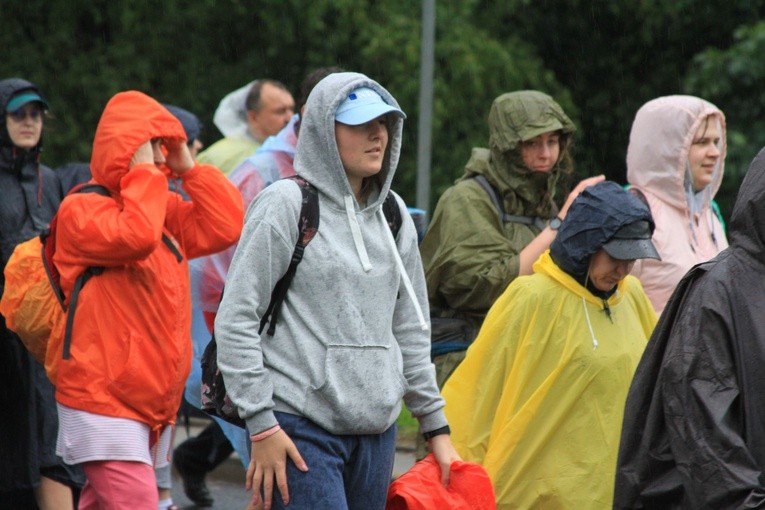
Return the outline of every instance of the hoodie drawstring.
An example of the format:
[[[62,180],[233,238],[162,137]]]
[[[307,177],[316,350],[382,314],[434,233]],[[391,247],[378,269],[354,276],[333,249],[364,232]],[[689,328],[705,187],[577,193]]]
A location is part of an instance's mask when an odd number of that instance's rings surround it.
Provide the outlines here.
[[[384,230],[395,259],[406,289],[410,299],[414,305],[418,320],[423,331],[427,331],[430,329],[428,323],[425,319],[422,309],[415,293],[410,279],[401,259],[395,240],[389,227],[382,208],[378,208],[378,216],[380,216],[385,226]]]
[[[344,198],[344,202],[347,216],[351,230],[356,250],[365,273],[371,271],[373,267],[369,259],[355,213],[354,200],[351,195],[346,195]]]
[[[593,345],[593,350],[598,347],[598,341],[595,336],[594,331],[592,327],[584,296],[582,296],[583,307],[587,324],[590,332]]]

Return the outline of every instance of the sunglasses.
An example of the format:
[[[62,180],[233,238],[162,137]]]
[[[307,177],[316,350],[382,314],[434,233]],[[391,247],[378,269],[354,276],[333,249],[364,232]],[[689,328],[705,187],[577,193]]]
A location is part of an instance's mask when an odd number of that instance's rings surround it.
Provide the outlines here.
[[[10,116],[14,121],[19,122],[23,121],[26,117],[30,117],[31,119],[36,120],[43,116],[43,111],[37,108],[26,110],[23,107],[13,111],[8,112],[8,116]]]

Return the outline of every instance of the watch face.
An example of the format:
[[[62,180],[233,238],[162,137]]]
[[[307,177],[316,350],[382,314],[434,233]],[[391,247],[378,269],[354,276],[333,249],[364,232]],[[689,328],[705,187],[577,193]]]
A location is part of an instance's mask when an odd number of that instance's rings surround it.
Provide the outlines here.
[[[557,230],[560,228],[562,221],[560,218],[556,217],[552,219],[551,219],[549,223],[549,227],[553,230]]]

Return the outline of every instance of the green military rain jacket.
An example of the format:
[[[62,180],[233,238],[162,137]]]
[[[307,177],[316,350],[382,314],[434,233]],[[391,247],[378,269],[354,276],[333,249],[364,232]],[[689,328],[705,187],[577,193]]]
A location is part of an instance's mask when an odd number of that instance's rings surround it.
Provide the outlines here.
[[[461,178],[442,195],[434,212],[430,227],[421,245],[421,252],[426,274],[428,293],[434,315],[466,317],[480,323],[492,304],[519,273],[519,252],[541,232],[539,226],[513,222],[503,223],[489,195],[473,177],[483,175],[502,198],[506,213],[519,216],[538,217],[546,221],[557,214],[554,191],[560,176],[572,172],[568,148],[569,136],[563,137],[561,156],[550,173],[533,172],[523,164],[518,147],[521,142],[550,131],[561,130],[566,136],[576,131],[573,123],[551,97],[537,91],[521,91],[504,94],[495,100],[489,116],[490,148],[474,148]]]

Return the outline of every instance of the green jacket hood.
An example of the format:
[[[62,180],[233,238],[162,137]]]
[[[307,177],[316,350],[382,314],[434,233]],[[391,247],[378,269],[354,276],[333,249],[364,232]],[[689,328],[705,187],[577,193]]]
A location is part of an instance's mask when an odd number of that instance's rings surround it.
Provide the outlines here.
[[[462,179],[471,178],[479,174],[484,175],[504,199],[506,211],[511,214],[550,217],[554,212],[554,191],[561,174],[570,174],[573,170],[569,153],[570,137],[575,131],[575,126],[562,109],[549,95],[536,91],[518,91],[501,95],[493,102],[488,118],[490,135],[488,148],[474,148]],[[555,166],[547,173],[536,172],[526,167],[518,149],[521,142],[551,131],[559,131],[563,133],[560,156]]]
[[[528,140],[544,133],[559,130],[568,135],[573,134],[576,128],[571,120],[565,114],[559,104],[548,95],[538,91],[526,90],[502,94],[494,100],[488,118],[490,134],[489,144],[491,149],[503,152],[514,150],[520,142]]]

